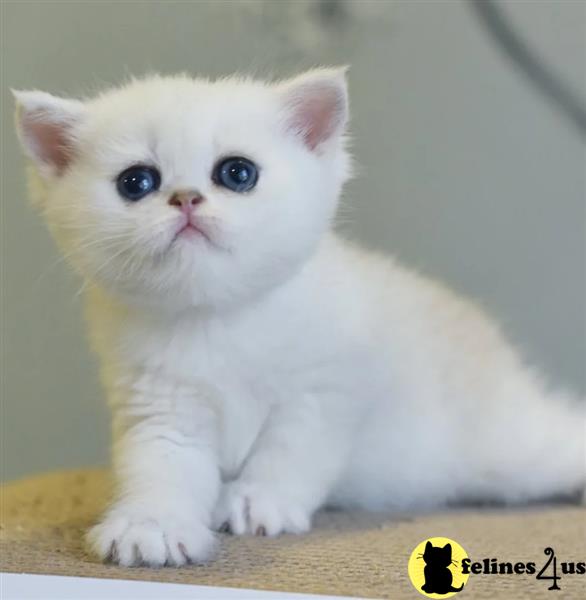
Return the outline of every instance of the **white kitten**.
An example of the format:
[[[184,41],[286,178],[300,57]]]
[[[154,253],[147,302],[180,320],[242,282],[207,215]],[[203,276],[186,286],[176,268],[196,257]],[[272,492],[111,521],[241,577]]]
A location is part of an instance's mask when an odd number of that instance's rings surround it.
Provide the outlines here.
[[[236,78],[213,82],[185,77],[147,78],[85,102],[60,99],[41,92],[18,92],[18,125],[23,146],[36,165],[36,197],[55,237],[75,267],[88,281],[88,309],[93,345],[101,356],[103,379],[113,413],[114,461],[118,485],[117,500],[89,536],[93,550],[122,564],[175,565],[207,559],[214,544],[213,528],[263,535],[308,531],[314,511],[325,504],[373,509],[419,509],[458,500],[487,498],[515,502],[578,490],[585,483],[585,406],[544,388],[478,308],[442,287],[384,258],[344,242],[331,232],[332,218],[350,167],[343,136],[348,115],[344,70],[317,70],[276,85]]]

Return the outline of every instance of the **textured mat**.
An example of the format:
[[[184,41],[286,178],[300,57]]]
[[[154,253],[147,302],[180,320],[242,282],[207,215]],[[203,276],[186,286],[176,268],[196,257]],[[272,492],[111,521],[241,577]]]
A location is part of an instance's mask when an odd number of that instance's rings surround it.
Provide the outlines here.
[[[2,571],[146,580],[378,598],[408,599],[421,598],[409,581],[407,567],[409,556],[417,544],[429,537],[442,536],[455,540],[462,545],[473,560],[496,557],[500,561],[535,561],[538,571],[546,560],[543,548],[552,547],[557,555],[560,592],[547,591],[552,581],[535,579],[535,575],[472,575],[462,593],[465,598],[491,599],[496,598],[586,598],[586,575],[561,575],[561,561],[586,561],[586,509],[569,506],[560,506],[519,510],[463,510],[403,518],[357,512],[326,512],[317,516],[313,532],[302,536],[283,536],[276,539],[222,536],[218,557],[208,565],[152,570],[139,568],[128,569],[102,564],[86,554],[82,542],[83,531],[95,521],[107,498],[110,486],[108,473],[102,469],[52,473],[8,484],[2,487],[0,565]]]

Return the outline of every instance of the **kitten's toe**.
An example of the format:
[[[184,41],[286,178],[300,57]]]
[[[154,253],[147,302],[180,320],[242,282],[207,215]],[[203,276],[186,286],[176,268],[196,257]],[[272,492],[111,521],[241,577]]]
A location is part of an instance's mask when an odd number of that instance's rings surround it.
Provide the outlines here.
[[[152,567],[171,566],[181,566],[185,564],[205,562],[212,555],[215,540],[212,532],[204,525],[200,523],[180,520],[175,517],[155,518],[132,511],[123,516],[117,510],[115,514],[110,514],[101,522],[88,532],[87,540],[92,551],[104,561],[130,567],[143,565]]]
[[[310,530],[310,514],[285,494],[276,492],[261,485],[235,483],[227,485],[217,506],[214,521],[218,530],[229,531],[237,535],[251,534],[258,536],[275,536],[281,533],[303,533]]]

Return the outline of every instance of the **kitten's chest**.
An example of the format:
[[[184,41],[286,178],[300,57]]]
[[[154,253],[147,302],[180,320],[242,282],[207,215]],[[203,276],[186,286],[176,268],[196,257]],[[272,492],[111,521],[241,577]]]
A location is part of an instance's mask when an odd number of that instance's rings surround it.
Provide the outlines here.
[[[236,476],[260,432],[275,399],[275,387],[271,373],[270,361],[263,350],[266,346],[255,340],[252,332],[239,324],[219,322],[200,322],[188,319],[169,323],[159,323],[157,329],[128,331],[126,343],[137,349],[138,355],[133,358],[157,379],[180,383],[183,396],[196,405],[200,403],[212,408],[214,414],[219,460],[223,478],[230,479]]]

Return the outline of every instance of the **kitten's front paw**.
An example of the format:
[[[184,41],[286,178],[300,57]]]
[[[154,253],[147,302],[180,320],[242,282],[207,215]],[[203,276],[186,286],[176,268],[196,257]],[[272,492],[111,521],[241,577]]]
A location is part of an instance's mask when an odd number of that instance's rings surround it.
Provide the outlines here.
[[[282,494],[277,493],[263,486],[236,482],[225,484],[213,518],[215,528],[219,531],[230,532],[237,535],[249,534],[275,536],[281,533],[293,533],[297,534],[309,531],[311,526],[310,515],[294,501]]]
[[[103,560],[125,566],[179,566],[189,563],[200,563],[206,561],[212,553],[215,545],[215,537],[208,527],[195,521],[182,520],[177,517],[154,517],[135,509],[122,510],[117,508],[108,513],[102,522],[92,528],[87,535],[87,540],[92,550]]]

